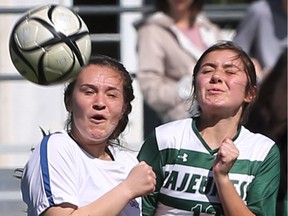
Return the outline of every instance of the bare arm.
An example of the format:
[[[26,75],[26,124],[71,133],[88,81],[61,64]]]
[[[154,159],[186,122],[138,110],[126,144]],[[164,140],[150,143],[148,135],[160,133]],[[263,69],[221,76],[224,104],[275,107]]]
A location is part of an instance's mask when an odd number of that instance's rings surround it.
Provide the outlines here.
[[[224,210],[225,216],[252,216],[254,215],[245,204],[237,192],[233,184],[229,178],[228,173],[231,168],[239,155],[239,152],[232,140],[230,138],[226,138],[223,142],[219,150],[214,163],[213,169],[215,182],[217,187],[219,197],[222,204]]]
[[[139,164],[132,169],[127,178],[127,179],[111,190],[100,198],[89,204],[85,206],[78,208],[70,204],[62,204],[58,206],[52,207],[43,213],[42,216],[64,216],[68,215],[87,216],[114,216],[118,215],[131,199],[147,194],[148,194],[154,191],[156,182],[155,175],[150,166],[144,162],[140,162]]]

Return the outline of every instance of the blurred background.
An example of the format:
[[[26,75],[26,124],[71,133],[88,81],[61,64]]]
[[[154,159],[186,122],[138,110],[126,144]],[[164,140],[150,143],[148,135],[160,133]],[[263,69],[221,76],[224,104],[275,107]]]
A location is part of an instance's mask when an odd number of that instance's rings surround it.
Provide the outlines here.
[[[142,96],[137,81],[137,73],[136,33],[132,23],[144,14],[153,11],[153,0],[117,0],[56,0],[52,1],[44,0],[33,1],[29,0],[0,0],[0,50],[1,55],[0,62],[0,174],[0,215],[18,216],[25,215],[25,206],[22,202],[19,186],[20,180],[15,177],[15,169],[24,167],[33,147],[38,144],[42,137],[40,127],[47,131],[63,129],[67,115],[64,106],[63,100],[64,84],[43,87],[32,83],[22,78],[11,63],[9,52],[9,39],[11,31],[16,21],[26,12],[34,7],[45,4],[60,4],[70,7],[81,16],[88,26],[92,40],[92,56],[98,53],[111,56],[123,62],[134,78],[134,86],[136,98],[133,104],[133,110],[130,116],[130,122],[124,134],[124,138],[130,148],[138,151],[144,137],[145,127],[153,119],[153,115],[143,118],[144,109]],[[244,15],[245,11],[251,0],[207,0],[204,9],[212,21],[228,32],[233,32]]]

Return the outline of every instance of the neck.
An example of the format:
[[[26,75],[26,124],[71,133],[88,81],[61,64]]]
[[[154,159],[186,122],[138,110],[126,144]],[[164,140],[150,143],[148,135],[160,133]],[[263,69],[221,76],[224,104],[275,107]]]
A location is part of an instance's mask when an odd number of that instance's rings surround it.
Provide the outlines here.
[[[100,144],[97,143],[97,144],[90,143],[90,144],[86,142],[78,136],[72,132],[69,133],[69,134],[72,139],[78,144],[78,146],[84,150],[92,156],[99,159],[104,160],[113,160],[113,155],[111,158],[111,154],[108,148],[106,143]]]
[[[238,123],[239,121],[234,118],[222,119],[218,119],[218,120],[214,118],[212,121],[201,117],[197,120],[197,127],[202,137],[210,148],[213,149],[219,148],[225,138],[232,138],[237,134],[238,130]]]
[[[181,28],[188,28],[192,26],[193,26],[193,25],[195,21],[195,17],[191,17],[190,11],[187,12],[187,11],[182,12],[178,11],[177,12],[173,11],[172,13],[171,11],[171,16],[173,19],[175,23],[175,25]]]

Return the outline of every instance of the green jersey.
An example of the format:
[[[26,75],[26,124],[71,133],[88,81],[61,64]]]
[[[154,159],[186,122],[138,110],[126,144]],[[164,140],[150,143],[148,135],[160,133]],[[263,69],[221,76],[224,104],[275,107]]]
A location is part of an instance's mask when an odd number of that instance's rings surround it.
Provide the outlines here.
[[[157,127],[154,132],[145,141],[139,153],[138,158],[141,161],[145,161],[154,168],[157,178],[157,183],[155,192],[143,198],[143,215],[150,215],[168,216],[178,215],[184,216],[189,215],[224,215],[223,209],[217,194],[217,188],[214,181],[212,171],[214,159],[219,149],[210,149],[201,136],[195,125],[195,120],[189,118],[168,123]],[[264,135],[252,133],[242,125],[233,140],[240,153],[238,158],[229,172],[229,178],[233,183],[239,195],[251,211],[258,215],[264,215],[271,216],[275,215],[276,200],[279,184],[280,167],[279,150],[273,141]]]

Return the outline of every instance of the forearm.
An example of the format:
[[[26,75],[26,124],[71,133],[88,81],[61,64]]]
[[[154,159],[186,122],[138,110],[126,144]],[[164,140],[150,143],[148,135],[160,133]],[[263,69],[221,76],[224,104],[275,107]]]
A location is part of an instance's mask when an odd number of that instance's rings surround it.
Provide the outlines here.
[[[130,192],[126,190],[125,183],[120,183],[119,185],[107,193],[99,199],[95,201],[89,205],[82,208],[79,208],[79,214],[72,214],[75,215],[79,215],[100,216],[113,216],[117,216],[121,211],[133,197],[131,193]]]
[[[156,180],[155,174],[150,166],[144,162],[141,162],[134,167],[133,167],[128,176],[125,180],[99,198],[97,199],[95,196],[95,200],[85,206],[77,208],[77,206],[67,203],[62,203],[61,205],[52,207],[47,210],[42,216],[66,216],[70,215],[75,216],[117,216],[126,206],[131,200],[137,197],[144,195],[149,194],[155,190]],[[141,209],[138,209],[140,215]],[[135,206],[135,208],[139,208],[139,206]]]
[[[69,205],[61,204],[60,206],[54,207],[49,208],[42,216],[67,216],[65,215],[76,216],[117,216],[127,204],[133,197],[130,192],[126,190],[125,183],[121,183],[110,191],[98,199],[91,203],[85,206],[77,208],[73,208]]]
[[[217,187],[218,195],[222,205],[224,212],[225,216],[256,216],[249,209],[239,195],[236,190],[233,184],[227,174],[227,176],[219,178],[215,178],[215,182]]]

